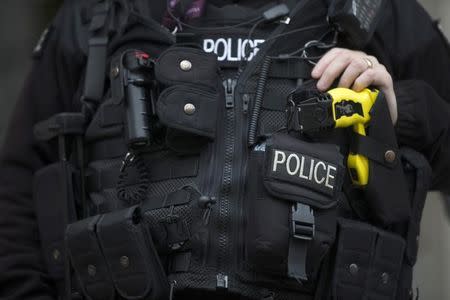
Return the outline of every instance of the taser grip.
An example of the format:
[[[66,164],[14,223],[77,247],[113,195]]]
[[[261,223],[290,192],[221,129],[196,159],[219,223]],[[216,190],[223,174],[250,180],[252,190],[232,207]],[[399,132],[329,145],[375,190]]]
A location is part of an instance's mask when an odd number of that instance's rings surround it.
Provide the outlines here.
[[[378,90],[365,89],[359,93],[352,90],[344,88],[337,88],[327,92],[332,96],[333,100],[332,109],[333,107],[333,116],[336,123],[335,128],[343,128],[352,126],[355,133],[365,136],[366,134],[365,126],[370,122],[370,111],[378,96],[379,92]],[[347,164],[353,183],[358,186],[364,186],[368,184],[369,178],[369,163],[368,158],[360,154],[354,153],[350,153],[348,157]]]

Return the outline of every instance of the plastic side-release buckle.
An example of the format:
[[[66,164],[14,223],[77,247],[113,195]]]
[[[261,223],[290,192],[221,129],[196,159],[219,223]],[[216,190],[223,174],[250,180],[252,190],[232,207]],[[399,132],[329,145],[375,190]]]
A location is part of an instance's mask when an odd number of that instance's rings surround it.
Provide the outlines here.
[[[314,214],[312,209],[307,205],[298,203],[292,207],[292,227],[293,237],[298,239],[307,240],[311,240],[314,238],[315,224]]]
[[[289,243],[288,266],[288,276],[305,282],[308,278],[306,272],[306,263],[307,251],[309,243],[314,238],[315,232],[315,222],[314,213],[310,206],[298,203],[292,206],[292,235]]]

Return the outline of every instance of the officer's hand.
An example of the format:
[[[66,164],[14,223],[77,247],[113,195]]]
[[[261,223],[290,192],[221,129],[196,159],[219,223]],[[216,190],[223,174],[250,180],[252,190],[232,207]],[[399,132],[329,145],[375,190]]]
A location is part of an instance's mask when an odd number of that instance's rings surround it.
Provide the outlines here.
[[[329,89],[334,82],[340,77],[339,87],[350,88],[358,92],[370,86],[380,89],[385,95],[389,108],[393,124],[397,122],[397,105],[396,96],[393,87],[393,81],[391,76],[384,65],[380,64],[376,58],[360,51],[356,51],[340,48],[334,48],[323,56],[312,71],[312,77],[319,80],[316,87],[321,91],[325,91]]]

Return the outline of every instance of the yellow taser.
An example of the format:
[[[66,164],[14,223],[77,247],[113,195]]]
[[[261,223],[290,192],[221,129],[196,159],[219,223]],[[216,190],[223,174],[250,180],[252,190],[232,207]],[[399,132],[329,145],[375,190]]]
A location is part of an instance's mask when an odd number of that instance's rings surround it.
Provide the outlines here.
[[[365,89],[359,93],[346,88],[336,88],[326,92],[333,98],[332,105],[333,117],[335,121],[335,128],[344,128],[352,126],[355,133],[365,136],[366,134],[366,127],[371,120],[370,111],[378,96],[379,92],[378,90]],[[359,186],[364,186],[368,184],[369,178],[369,163],[368,158],[360,154],[351,152],[348,157],[347,164],[353,183]]]

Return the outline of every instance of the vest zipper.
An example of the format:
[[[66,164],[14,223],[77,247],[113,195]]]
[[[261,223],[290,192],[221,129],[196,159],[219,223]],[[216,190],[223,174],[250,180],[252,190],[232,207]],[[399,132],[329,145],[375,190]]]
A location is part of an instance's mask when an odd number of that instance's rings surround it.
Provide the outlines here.
[[[217,268],[218,272],[217,277],[217,288],[228,288],[222,284],[228,281],[228,272],[230,269],[231,263],[229,254],[232,252],[231,227],[232,214],[231,207],[231,197],[233,176],[232,171],[233,156],[235,147],[235,124],[234,99],[235,95],[236,79],[225,79],[223,83],[225,94],[225,102],[224,139],[224,155],[222,177],[219,200],[217,204],[217,230],[218,244]]]
[[[236,96],[236,88],[242,95],[245,86],[240,83],[245,82],[252,73],[263,58],[268,49],[273,45],[274,39],[271,42],[265,43],[258,53],[245,67],[241,66],[238,71],[234,79],[227,79],[222,82],[225,90],[225,106],[226,104],[224,131],[224,156],[221,186],[219,200],[217,204],[218,209],[217,220],[217,225],[218,247],[216,287],[228,289],[228,275],[235,277],[240,260],[240,255],[244,252],[243,237],[243,226],[244,222],[243,209],[243,200],[242,193],[245,182],[245,176],[242,176],[247,168],[248,149],[247,146],[248,128],[245,104],[234,106],[235,102],[240,100]],[[301,0],[300,2],[291,13],[292,16],[310,0]],[[284,30],[286,24],[282,24],[275,29],[270,36],[274,36],[280,33]],[[243,139],[236,139],[236,133],[240,134]],[[239,110],[240,114],[235,114],[235,109]],[[233,270],[233,274],[229,273]]]
[[[237,271],[241,271],[241,265],[245,256],[245,234],[244,229],[245,224],[244,203],[243,193],[245,190],[245,184],[246,174],[248,167],[248,158],[250,150],[248,146],[248,127],[251,116],[249,115],[250,105],[250,97],[246,89],[246,85],[242,83],[247,81],[254,72],[258,65],[262,63],[268,50],[273,46],[275,39],[263,44],[259,51],[247,65],[245,69],[240,70],[241,73],[236,84],[236,94],[235,101],[242,101],[242,112],[236,125],[236,132],[243,137],[236,143],[235,155],[237,159],[233,162],[234,170],[234,174],[238,179],[235,190],[236,201],[236,227],[233,236],[239,239],[236,247],[232,248],[233,252],[233,261]],[[300,0],[290,14],[290,17],[295,16],[310,0]],[[287,24],[282,23],[272,32],[267,40],[283,32]],[[240,99],[238,95],[242,95]],[[254,101],[254,96],[251,100]]]

